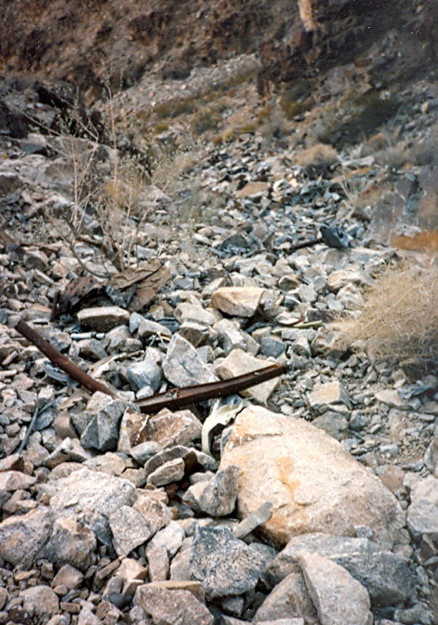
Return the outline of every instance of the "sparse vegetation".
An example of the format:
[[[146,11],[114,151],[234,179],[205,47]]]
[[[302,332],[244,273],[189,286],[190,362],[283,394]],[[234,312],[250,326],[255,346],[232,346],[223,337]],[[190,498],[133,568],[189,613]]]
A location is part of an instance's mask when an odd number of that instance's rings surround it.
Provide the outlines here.
[[[300,151],[295,154],[294,159],[295,163],[302,166],[307,175],[316,176],[322,174],[331,166],[335,165],[338,161],[338,155],[336,150],[332,146],[320,143],[319,143]]]
[[[438,370],[438,269],[436,265],[424,269],[404,264],[386,269],[366,295],[366,302],[358,318],[341,324],[342,329],[356,341],[363,341],[372,357],[378,360],[385,360],[395,364],[414,359],[428,370]]]

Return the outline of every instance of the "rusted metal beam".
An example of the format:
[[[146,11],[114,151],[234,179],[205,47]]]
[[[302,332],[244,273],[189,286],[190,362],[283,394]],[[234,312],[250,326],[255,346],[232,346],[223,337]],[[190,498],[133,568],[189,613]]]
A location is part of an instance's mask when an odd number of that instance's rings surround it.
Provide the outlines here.
[[[287,365],[274,363],[266,367],[225,380],[173,389],[136,402],[141,412],[145,414],[152,414],[164,408],[175,410],[194,403],[234,394],[271,379],[285,373],[288,369]],[[100,391],[112,397],[118,397],[109,387],[91,377],[55,348],[35,330],[28,325],[24,321],[20,320],[15,327],[18,332],[33,344],[54,364],[64,371],[80,384],[92,392]]]
[[[288,366],[275,363],[261,369],[225,380],[173,389],[136,402],[142,413],[149,414],[157,412],[163,408],[167,408],[170,410],[175,410],[194,403],[207,400],[234,394],[271,379],[287,372]]]
[[[116,394],[107,386],[91,377],[60,352],[37,332],[22,320],[20,319],[14,327],[19,333],[33,344],[58,367],[64,371],[80,384],[89,390],[93,392],[99,391],[116,398]]]

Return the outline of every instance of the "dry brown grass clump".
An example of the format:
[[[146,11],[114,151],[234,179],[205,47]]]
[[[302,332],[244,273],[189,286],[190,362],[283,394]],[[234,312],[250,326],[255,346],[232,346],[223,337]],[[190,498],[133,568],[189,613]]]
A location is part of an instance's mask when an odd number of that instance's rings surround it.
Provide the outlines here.
[[[378,360],[385,360],[397,364],[412,360],[416,361],[422,370],[438,370],[438,267],[434,266],[425,269],[403,265],[387,269],[377,280],[367,294],[365,304],[357,320],[342,325],[342,329],[348,333],[353,339],[363,341],[372,357]]]
[[[302,166],[307,175],[319,175],[323,173],[331,166],[335,165],[338,161],[338,152],[331,146],[323,143],[319,143],[300,151],[294,156],[295,163]]]

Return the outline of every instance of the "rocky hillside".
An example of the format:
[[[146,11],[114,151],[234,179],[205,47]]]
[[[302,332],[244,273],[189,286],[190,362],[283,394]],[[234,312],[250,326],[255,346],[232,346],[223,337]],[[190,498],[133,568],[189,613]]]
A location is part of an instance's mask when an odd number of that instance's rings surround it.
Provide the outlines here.
[[[0,93],[0,624],[245,625],[432,625],[438,621],[438,316],[436,255],[438,250],[438,96],[435,37],[437,2],[249,2],[31,1],[1,3]],[[262,383],[257,372],[270,371]]]

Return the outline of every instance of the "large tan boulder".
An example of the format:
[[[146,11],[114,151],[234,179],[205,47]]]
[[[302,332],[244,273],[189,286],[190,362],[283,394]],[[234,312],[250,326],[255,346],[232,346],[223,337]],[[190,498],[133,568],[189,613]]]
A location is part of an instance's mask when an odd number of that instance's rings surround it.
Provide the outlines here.
[[[249,406],[240,413],[235,422],[221,461],[220,468],[230,465],[240,466],[238,506],[240,516],[245,517],[266,501],[270,501],[274,508],[274,515],[262,527],[265,534],[277,544],[282,545],[295,535],[311,532],[323,532],[335,535],[356,536],[356,527],[367,526],[371,529],[373,540],[385,547],[392,547],[398,531],[404,524],[404,514],[395,497],[372,472],[357,461],[333,438],[304,420],[284,417],[259,406]]]

